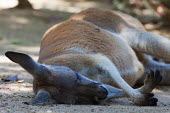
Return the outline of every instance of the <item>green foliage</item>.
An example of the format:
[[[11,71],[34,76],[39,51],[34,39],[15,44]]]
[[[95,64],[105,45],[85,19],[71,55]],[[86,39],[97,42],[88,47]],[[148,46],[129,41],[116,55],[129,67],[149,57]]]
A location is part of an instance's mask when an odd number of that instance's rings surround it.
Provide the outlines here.
[[[117,9],[122,10],[130,6],[129,1],[130,0],[112,0],[113,3],[115,7],[112,9]]]
[[[170,8],[170,0],[160,0],[162,4],[163,3],[166,7]]]
[[[16,45],[22,45],[22,43],[21,42],[13,41],[15,42],[11,42],[11,44]]]

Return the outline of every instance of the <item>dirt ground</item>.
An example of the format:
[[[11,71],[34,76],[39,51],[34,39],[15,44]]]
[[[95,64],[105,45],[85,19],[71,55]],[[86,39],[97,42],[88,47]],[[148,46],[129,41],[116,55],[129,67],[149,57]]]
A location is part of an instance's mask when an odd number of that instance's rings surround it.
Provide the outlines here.
[[[23,11],[17,10],[1,10],[0,13],[0,113],[47,113],[57,112],[62,113],[87,113],[91,112],[100,113],[115,113],[119,112],[124,113],[122,112],[129,113],[157,113],[155,112],[170,113],[170,90],[169,86],[159,86],[154,90],[155,96],[159,99],[158,106],[154,107],[141,107],[133,105],[131,101],[127,98],[115,99],[111,101],[108,105],[61,105],[39,106],[24,105],[23,102],[31,101],[34,96],[32,89],[32,77],[19,66],[7,59],[4,55],[5,52],[10,50],[15,51],[23,52],[28,54],[37,60],[38,56],[39,49],[39,45],[41,38],[46,30],[51,26],[59,22],[68,18],[71,14],[71,13],[43,10],[28,11],[28,10]],[[156,33],[161,34],[167,37],[170,37],[168,28],[153,30],[151,25],[146,25],[151,31]],[[3,82],[2,79],[8,76],[12,76],[14,75],[18,75],[18,77],[24,81],[20,83],[16,82]]]

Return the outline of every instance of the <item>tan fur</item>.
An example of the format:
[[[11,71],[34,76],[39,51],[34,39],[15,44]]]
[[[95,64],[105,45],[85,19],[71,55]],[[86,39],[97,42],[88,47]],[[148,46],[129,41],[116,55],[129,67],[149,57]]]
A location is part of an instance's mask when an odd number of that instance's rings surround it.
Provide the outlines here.
[[[143,71],[143,67],[141,63],[140,63],[135,55],[134,51],[128,46],[127,42],[120,38],[115,36],[95,25],[86,21],[78,20],[68,20],[66,21],[53,27],[47,31],[43,38],[41,43],[41,47],[39,61],[41,63],[53,65],[61,65],[69,67],[74,70],[79,72],[83,72],[83,70],[91,68],[93,68],[93,63],[94,59],[90,55],[96,54],[100,54],[104,55],[112,61],[118,69],[122,76],[130,85],[134,85],[137,79],[142,75]],[[82,53],[76,49],[73,48],[80,48],[85,49],[84,53]],[[107,80],[109,81],[105,81],[106,84],[113,84],[112,80]],[[86,75],[88,74],[86,73],[81,73]],[[87,77],[91,78],[90,76]]]
[[[41,43],[39,62],[41,63],[57,65],[62,65],[67,66],[79,72],[86,72],[82,70],[86,70],[88,69],[83,67],[92,67],[92,63],[94,59],[92,59],[90,55],[95,54],[99,54],[104,55],[111,60],[118,69],[121,75],[131,86],[135,83],[137,79],[139,79],[144,72],[143,66],[140,62],[147,66],[152,64],[151,68],[155,67],[160,68],[164,71],[165,75],[169,75],[169,65],[165,65],[165,67],[168,67],[168,70],[162,66],[153,64],[150,58],[143,53],[154,55],[158,57],[169,58],[169,52],[170,50],[169,45],[170,41],[165,39],[161,36],[157,36],[157,35],[146,32],[142,24],[136,19],[128,15],[121,12],[104,9],[99,9],[91,8],[82,11],[74,15],[68,20],[54,26],[47,31],[44,36]],[[140,43],[143,41],[142,38],[145,40],[145,43]],[[167,42],[167,44],[162,44],[162,42]],[[82,73],[86,75],[88,73]],[[110,83],[110,81],[106,83]],[[88,77],[92,78],[91,76]]]
[[[145,30],[141,23],[136,19],[126,14],[120,12],[103,9],[97,9],[92,8],[79,12],[81,13],[76,14],[66,21],[58,24],[50,28],[45,34],[41,42],[39,58],[38,62],[43,64],[65,66],[70,68],[78,72],[87,77],[102,83],[120,87],[129,96],[133,99],[134,97],[134,103],[138,104],[142,104],[141,100],[143,101],[145,97],[142,93],[150,93],[153,89],[157,83],[152,83],[146,82],[146,84],[155,84],[153,85],[144,85],[144,87],[138,89],[134,89],[130,86],[132,86],[143,76],[145,69],[147,70],[150,68],[158,68],[163,70],[166,75],[170,74],[169,65],[162,65],[158,63],[154,63],[146,54],[154,55],[157,57],[168,59],[170,58],[170,41],[164,37],[147,32]],[[160,79],[159,78],[159,73],[156,78]],[[170,83],[165,81],[164,81],[166,83]]]
[[[164,74],[165,78],[161,83],[162,84],[169,84],[169,82],[168,82],[170,78],[168,75],[170,74],[170,68],[169,64],[161,65],[163,64],[157,63],[152,63],[154,62],[147,54],[151,55],[158,58],[164,59],[164,61],[168,61],[170,58],[170,40],[166,39],[165,37],[147,32],[146,31],[141,23],[136,19],[131,16],[118,11],[113,11],[105,9],[100,9],[90,8],[72,16],[70,19],[73,20],[82,20],[90,22],[102,28],[114,33],[121,35],[127,42],[135,52],[140,62],[142,62],[145,66],[146,70],[148,70],[148,68],[157,68],[161,70]]]
[[[145,30],[142,24],[136,19],[132,17],[131,16],[118,11],[113,11],[105,9],[99,9],[93,8],[89,8],[89,9],[82,11],[81,12],[74,15],[69,19],[76,20],[83,20],[88,21],[95,24],[96,25],[102,28],[112,31],[114,30],[115,32],[119,32],[124,29],[127,28],[136,28],[141,30]]]
[[[142,24],[136,19],[131,16],[118,11],[113,11],[105,9],[99,9],[91,8],[86,10],[79,12],[81,13],[76,14],[69,19],[76,20],[82,20],[90,22],[100,27],[109,31],[114,32],[122,36],[122,38],[126,39],[126,40],[131,47],[136,51],[140,51],[140,53],[136,54],[140,57],[141,52],[153,55],[154,56],[160,57],[164,59],[168,59],[169,61],[170,54],[169,56],[170,47],[169,45],[170,41],[164,37],[147,32],[145,32],[145,30]],[[146,41],[144,45],[139,45],[138,43],[142,42],[143,40],[138,40],[138,36],[141,39],[147,40]],[[154,50],[147,51],[150,49],[146,49],[147,47],[145,46],[151,47],[149,48],[154,48]],[[159,52],[156,51],[158,51],[162,54],[156,54]],[[164,42],[164,45],[162,45],[162,42]],[[147,42],[148,40],[148,44]]]

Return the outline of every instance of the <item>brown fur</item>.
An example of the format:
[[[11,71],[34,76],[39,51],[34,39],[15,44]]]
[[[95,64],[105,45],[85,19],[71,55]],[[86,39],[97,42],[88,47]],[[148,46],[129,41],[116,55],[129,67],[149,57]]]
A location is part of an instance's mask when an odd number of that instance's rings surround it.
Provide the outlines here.
[[[69,20],[62,23],[52,27],[51,29],[47,31],[43,38],[41,43],[41,47],[39,61],[41,63],[53,65],[61,65],[69,67],[74,70],[78,71],[79,72],[86,66],[90,67],[94,66],[92,65],[93,59],[87,54],[99,54],[99,53],[107,56],[116,66],[122,73],[127,70],[131,70],[131,68],[133,68],[137,67],[138,71],[142,71],[142,72],[124,73],[126,74],[122,75],[127,82],[132,85],[134,85],[135,81],[136,78],[139,78],[140,74],[144,71],[142,65],[138,64],[138,62],[134,52],[133,51],[124,40],[122,40],[117,37],[115,37],[99,27],[93,24],[86,21],[78,20]],[[74,47],[78,48],[82,48],[85,49],[85,53],[80,53],[76,51],[70,50],[69,49]],[[63,52],[66,52],[62,54],[59,54]],[[132,76],[136,76],[137,77],[135,78]]]
[[[70,19],[75,20],[83,20],[88,21],[95,24],[96,25],[102,28],[112,31],[114,30],[114,31],[119,33],[122,30],[126,28],[136,28],[141,30],[145,30],[142,24],[136,19],[132,17],[131,16],[121,12],[117,11],[115,11],[104,9],[89,8],[89,9],[84,10],[79,13],[76,14],[71,17]]]

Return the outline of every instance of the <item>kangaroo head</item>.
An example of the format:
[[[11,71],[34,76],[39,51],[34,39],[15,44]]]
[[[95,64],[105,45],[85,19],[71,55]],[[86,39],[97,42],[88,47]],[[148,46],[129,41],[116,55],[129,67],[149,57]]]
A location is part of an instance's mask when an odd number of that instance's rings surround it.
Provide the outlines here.
[[[106,98],[108,93],[107,89],[100,83],[97,82],[87,78],[79,73],[74,71],[68,67],[62,66],[48,65],[42,64],[35,62],[32,58],[27,55],[22,53],[12,52],[6,52],[6,56],[11,60],[16,63],[17,63],[21,66],[33,76],[34,80],[33,85],[33,89],[36,95],[35,99],[29,104],[45,104],[51,102],[55,103],[70,104],[94,104],[100,100],[102,100]]]

